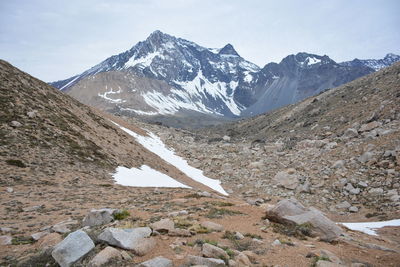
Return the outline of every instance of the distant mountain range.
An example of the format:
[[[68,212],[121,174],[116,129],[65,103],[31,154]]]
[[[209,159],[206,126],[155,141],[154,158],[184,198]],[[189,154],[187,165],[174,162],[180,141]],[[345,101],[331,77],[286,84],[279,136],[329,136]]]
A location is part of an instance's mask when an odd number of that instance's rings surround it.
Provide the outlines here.
[[[219,49],[206,48],[189,41],[166,34],[156,30],[144,41],[140,42],[125,52],[110,57],[99,64],[80,74],[64,80],[50,83],[51,85],[64,91],[85,103],[113,113],[121,113],[133,116],[186,116],[195,114],[229,118],[257,115],[298,101],[330,88],[335,87],[390,65],[400,60],[400,55],[388,54],[384,59],[374,60],[359,60],[337,63],[328,57],[305,53],[287,56],[279,63],[270,63],[262,68],[242,58],[230,43]]]

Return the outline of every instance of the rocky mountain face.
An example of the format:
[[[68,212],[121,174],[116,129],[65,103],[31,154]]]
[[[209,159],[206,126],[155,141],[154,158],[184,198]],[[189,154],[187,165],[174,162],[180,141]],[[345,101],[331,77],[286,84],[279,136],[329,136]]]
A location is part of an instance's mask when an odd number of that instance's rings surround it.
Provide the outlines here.
[[[400,56],[392,53],[388,53],[383,59],[371,59],[363,60],[357,59],[357,58],[351,61],[344,62],[340,63],[340,65],[345,66],[354,66],[352,67],[365,66],[371,68],[377,71],[383,68],[390,66],[396,62],[400,61]]]
[[[271,63],[262,68],[242,58],[229,43],[221,49],[209,49],[186,40],[174,37],[156,30],[144,41],[137,44],[128,51],[111,57],[81,74],[62,81],[50,83],[85,103],[116,114],[151,117],[190,117],[203,117],[208,114],[210,118],[231,118],[256,115],[298,101],[322,91],[342,84],[374,71],[370,66],[353,64],[338,64],[328,57],[302,53],[288,56],[279,64]],[[163,120],[168,124],[172,120]]]
[[[336,222],[390,219],[399,217],[399,102],[400,64],[277,111],[223,127],[192,132],[141,122],[134,118],[111,116],[89,107],[0,60],[0,183],[1,187],[0,210],[0,266],[155,266],[160,267],[189,266],[395,266],[400,261],[397,228],[387,227],[377,231],[378,237],[347,229]],[[229,197],[188,184],[193,188],[135,187],[116,184],[111,175],[116,166],[138,167],[145,164],[182,182],[185,174],[150,151],[140,141],[149,137],[144,129],[152,131],[194,166],[202,167],[207,175],[220,178]],[[142,137],[135,139],[110,121],[116,122]],[[129,178],[148,180],[148,176],[133,176]]]

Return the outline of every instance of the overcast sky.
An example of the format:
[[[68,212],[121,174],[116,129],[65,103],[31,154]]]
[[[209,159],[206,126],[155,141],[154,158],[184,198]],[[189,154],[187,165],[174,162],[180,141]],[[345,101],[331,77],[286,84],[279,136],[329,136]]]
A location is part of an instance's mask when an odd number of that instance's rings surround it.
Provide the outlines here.
[[[292,0],[246,0],[64,0],[0,0],[0,58],[8,61],[19,68],[45,81],[64,79],[76,74],[80,73],[110,56],[127,50],[157,29],[169,34],[193,41],[205,47],[222,47],[227,43],[231,43],[242,57],[261,66],[271,61],[278,62],[287,55],[303,51],[322,55],[326,54],[338,62],[356,58],[382,58],[389,52],[400,54],[400,0]]]

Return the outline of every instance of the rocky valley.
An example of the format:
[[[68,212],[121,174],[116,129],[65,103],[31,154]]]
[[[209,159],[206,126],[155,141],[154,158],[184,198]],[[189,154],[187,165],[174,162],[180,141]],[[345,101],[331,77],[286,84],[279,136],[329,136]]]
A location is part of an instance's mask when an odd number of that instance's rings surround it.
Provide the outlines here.
[[[226,124],[189,131],[146,122],[117,112],[113,115],[85,105],[62,92],[2,61],[0,65],[1,92],[0,163],[1,184],[0,261],[1,266],[304,266],[400,266],[400,238],[398,225],[400,198],[400,63],[268,113]],[[106,82],[111,77],[118,89],[118,80],[132,76],[132,83],[141,88],[145,85],[172,90],[168,84],[134,74],[109,71],[95,74]],[[173,187],[124,184],[118,175],[120,169],[143,174],[139,180],[150,182],[155,174],[174,181]],[[111,107],[100,101],[95,106],[105,110]],[[94,89],[100,80],[87,78]],[[221,54],[234,54],[228,45]]]

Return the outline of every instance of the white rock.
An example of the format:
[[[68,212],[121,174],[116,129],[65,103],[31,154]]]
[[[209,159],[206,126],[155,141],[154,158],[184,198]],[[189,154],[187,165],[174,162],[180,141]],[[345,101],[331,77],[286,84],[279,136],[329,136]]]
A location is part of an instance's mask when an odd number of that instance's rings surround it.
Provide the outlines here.
[[[160,256],[155,258],[154,258],[144,262],[137,265],[137,267],[172,267],[173,265],[172,261],[166,258]]]
[[[118,210],[114,209],[110,209],[104,208],[106,209],[93,209],[87,214],[83,220],[82,225],[85,226],[96,226],[109,223],[114,220],[113,215]]]

